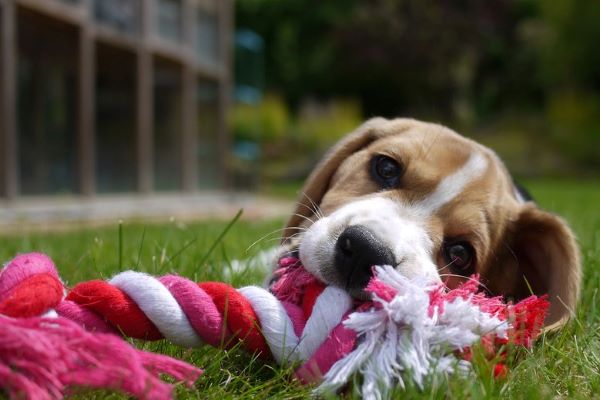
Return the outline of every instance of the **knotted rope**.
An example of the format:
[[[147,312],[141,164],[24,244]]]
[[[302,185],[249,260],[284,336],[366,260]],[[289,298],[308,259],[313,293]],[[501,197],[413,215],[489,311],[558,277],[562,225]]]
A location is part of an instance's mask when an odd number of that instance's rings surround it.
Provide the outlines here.
[[[510,341],[528,346],[539,332],[547,305],[546,299],[532,298],[515,306],[506,305],[498,298],[488,298],[478,292],[478,283],[472,281],[452,291],[420,281],[409,281],[390,268],[376,267],[376,275],[367,288],[373,295],[373,302],[358,304],[342,289],[322,284],[304,270],[296,258],[288,257],[280,260],[275,282],[269,290],[254,285],[236,289],[222,282],[196,283],[176,275],[157,277],[134,271],[123,271],[107,281],[95,280],[78,284],[67,293],[51,260],[43,254],[32,253],[18,256],[8,263],[0,275],[0,314],[18,318],[55,314],[76,322],[91,331],[120,334],[146,340],[166,339],[183,347],[196,347],[204,343],[228,348],[239,342],[243,348],[266,359],[272,358],[279,364],[298,363],[297,376],[305,382],[325,381],[324,387],[336,389],[348,381],[351,374],[359,370],[364,373],[363,395],[377,395],[377,382],[393,385],[395,380],[403,385],[401,374],[411,370],[418,385],[422,384],[424,376],[431,372],[433,363],[442,359],[446,372],[455,371],[453,360],[468,360],[470,346],[483,337],[491,348]]]
[[[76,322],[91,331],[121,334],[134,338],[148,340],[166,339],[182,347],[197,347],[204,343],[214,346],[231,347],[239,341],[244,349],[265,358],[273,358],[279,364],[284,365],[293,362],[306,362],[324,372],[337,360],[352,349],[356,334],[341,324],[343,318],[352,307],[353,301],[342,289],[323,285],[304,272],[304,280],[298,285],[298,276],[297,259],[285,258],[279,261],[282,271],[289,269],[295,272],[282,278],[275,286],[276,295],[261,287],[249,286],[238,289],[221,282],[196,283],[177,275],[168,275],[157,278],[142,272],[124,271],[107,281],[95,280],[79,283],[64,296],[64,286],[50,258],[43,254],[33,253],[18,256],[6,265],[0,280],[0,313],[12,317],[27,317],[43,315],[51,312]],[[308,294],[299,302],[298,292],[302,288]]]

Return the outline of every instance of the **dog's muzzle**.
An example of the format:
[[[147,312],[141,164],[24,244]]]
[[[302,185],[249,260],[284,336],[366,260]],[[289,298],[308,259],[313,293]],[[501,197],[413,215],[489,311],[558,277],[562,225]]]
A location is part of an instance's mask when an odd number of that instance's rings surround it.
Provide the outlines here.
[[[335,252],[335,266],[345,283],[346,289],[363,289],[368,283],[372,276],[372,267],[378,265],[395,265],[394,256],[390,248],[383,243],[372,231],[361,225],[354,225],[346,228],[339,237],[336,243]]]

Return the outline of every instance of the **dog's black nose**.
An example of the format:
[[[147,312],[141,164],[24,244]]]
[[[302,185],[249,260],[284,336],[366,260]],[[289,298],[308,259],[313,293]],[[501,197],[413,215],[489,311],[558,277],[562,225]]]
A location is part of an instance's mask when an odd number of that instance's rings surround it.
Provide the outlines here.
[[[364,288],[368,283],[372,275],[372,267],[376,265],[395,265],[394,258],[392,251],[371,231],[365,227],[360,225],[355,225],[346,228],[339,237],[336,244],[335,257],[335,266],[345,281],[347,289],[351,289]]]

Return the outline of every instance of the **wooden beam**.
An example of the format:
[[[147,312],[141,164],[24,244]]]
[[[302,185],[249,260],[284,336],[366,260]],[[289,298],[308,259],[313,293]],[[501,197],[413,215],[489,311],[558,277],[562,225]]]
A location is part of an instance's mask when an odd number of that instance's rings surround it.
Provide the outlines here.
[[[18,145],[16,111],[17,89],[17,16],[16,7],[13,1],[4,1],[2,8],[2,31],[0,35],[2,42],[1,48],[3,52],[0,56],[2,78],[2,91],[0,98],[2,119],[0,123],[0,160],[4,167],[0,169],[3,173],[4,188],[0,188],[7,199],[15,199],[19,193],[18,170]]]
[[[182,159],[182,187],[184,191],[191,192],[198,190],[199,169],[198,150],[198,117],[197,78],[195,72],[186,65],[182,69],[182,125],[181,149]]]
[[[153,62],[151,54],[146,49],[139,49],[137,57],[137,153],[138,191],[145,193],[151,192],[153,188],[153,129],[154,122],[153,103]]]
[[[96,73],[95,68],[95,45],[92,31],[88,24],[84,24],[80,27],[79,38],[79,80],[78,84],[79,102],[80,105],[78,123],[79,167],[79,186],[81,193],[86,196],[93,196],[96,192],[96,177],[95,124],[95,77]]]
[[[197,80],[194,67],[195,63],[195,42],[194,27],[196,14],[195,11],[195,3],[191,0],[184,0],[182,3],[183,10],[182,15],[182,45],[189,49],[187,62],[184,62],[181,71],[181,87],[182,105],[181,109],[182,113],[181,138],[181,174],[182,189],[187,192],[192,192],[198,189],[199,168],[198,155],[198,123],[197,118],[198,108],[196,91],[197,85]]]
[[[188,64],[195,64],[195,60],[193,54],[191,54],[190,48],[187,42],[175,43],[169,40],[162,38],[156,36],[158,35],[153,35],[149,40],[149,47],[153,54],[160,56],[160,57],[177,63]],[[188,16],[184,15],[183,18],[184,21],[188,19]],[[187,30],[183,27],[183,33]]]
[[[148,193],[152,191],[154,186],[153,177],[153,137],[154,125],[153,82],[153,61],[152,56],[148,48],[149,38],[151,34],[152,2],[148,1],[141,1],[141,20],[140,45],[137,52],[137,97],[136,101],[137,107],[137,183],[138,191],[142,193]]]
[[[231,189],[230,168],[228,161],[231,148],[231,139],[229,135],[228,118],[228,114],[231,100],[230,95],[232,87],[232,58],[231,47],[232,39],[231,35],[234,29],[233,10],[233,2],[230,0],[218,0],[218,14],[219,60],[222,72],[219,83],[218,98],[218,145],[220,181],[222,189],[228,190]]]
[[[198,75],[208,80],[218,80],[223,77],[223,73],[222,69],[218,66],[212,65],[208,65],[207,63],[200,61],[196,59],[195,61],[195,68]]]
[[[58,1],[40,0],[11,0],[19,6],[42,13],[60,21],[76,24],[82,23],[86,16],[85,13],[85,8],[86,4],[73,5]]]
[[[139,39],[127,35],[118,31],[113,28],[96,23],[93,23],[93,29],[94,35],[97,41],[100,41],[104,43],[113,47],[116,47],[130,51],[135,51],[138,47],[139,43]]]

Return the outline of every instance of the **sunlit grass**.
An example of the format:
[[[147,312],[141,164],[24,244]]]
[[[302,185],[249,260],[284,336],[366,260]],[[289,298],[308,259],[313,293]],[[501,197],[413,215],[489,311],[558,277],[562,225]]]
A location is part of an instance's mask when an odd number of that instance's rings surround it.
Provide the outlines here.
[[[532,351],[522,352],[518,362],[513,363],[506,379],[494,380],[489,364],[483,361],[475,362],[474,376],[442,378],[428,384],[424,391],[414,387],[393,392],[396,398],[458,399],[467,398],[594,398],[600,391],[600,313],[599,309],[600,265],[600,185],[596,183],[563,182],[530,182],[526,184],[540,205],[565,217],[570,223],[578,237],[584,261],[584,282],[582,296],[576,319],[559,333],[542,337]],[[160,275],[174,272],[198,281],[224,280],[238,286],[263,282],[262,272],[253,270],[232,274],[226,273],[233,259],[251,258],[261,250],[277,244],[281,220],[251,222],[240,220],[228,227],[231,221],[188,224],[175,221],[157,225],[119,224],[110,227],[66,233],[40,234],[0,237],[0,260],[8,260],[16,254],[31,251],[45,252],[53,258],[65,282],[70,285],[89,279],[108,278],[123,269],[134,269]],[[149,343],[135,342],[138,346],[185,360],[206,370],[192,390],[178,386],[176,392],[178,398],[277,398],[284,399],[309,397],[311,389],[297,384],[290,369],[278,367],[248,355],[238,349],[223,351],[206,346],[188,351],[164,341]],[[78,396],[95,399],[127,398],[123,395],[104,391],[86,391]],[[249,250],[252,243],[269,232],[274,232]]]

